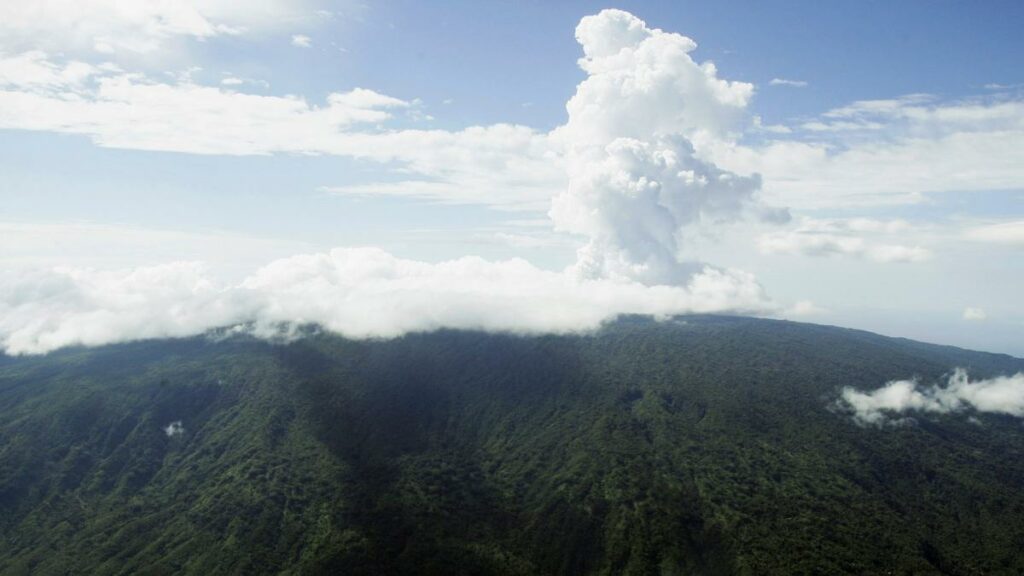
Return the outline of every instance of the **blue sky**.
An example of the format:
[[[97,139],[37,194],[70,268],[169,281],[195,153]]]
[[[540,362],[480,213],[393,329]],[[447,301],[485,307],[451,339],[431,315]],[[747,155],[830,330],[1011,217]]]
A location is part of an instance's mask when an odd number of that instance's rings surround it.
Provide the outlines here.
[[[138,3],[133,11],[113,0],[80,3],[48,0],[29,6],[0,7],[0,199],[0,307],[9,317],[0,327],[6,350],[45,350],[43,342],[96,343],[141,337],[163,322],[140,312],[135,327],[114,326],[86,336],[72,328],[101,313],[128,318],[128,302],[151,302],[150,287],[128,288],[132,272],[183,262],[203,262],[201,283],[236,307],[234,292],[257,277],[261,266],[340,248],[372,247],[401,262],[419,262],[437,285],[437,302],[462,301],[466,289],[437,264],[478,256],[497,277],[512,257],[528,262],[524,286],[544,283],[529,275],[545,273],[570,299],[579,279],[645,287],[674,286],[681,292],[653,312],[738,311],[864,328],[901,336],[1024,355],[1024,315],[1018,293],[1024,278],[1024,147],[1023,6],[1018,2],[621,2],[614,18],[592,2],[265,2],[245,10],[224,2]],[[596,310],[552,328],[545,324],[510,325],[460,309],[451,314],[405,306],[405,296],[379,304],[433,318],[409,330],[451,325],[533,331],[583,329],[605,316]],[[353,332],[351,313],[327,306],[264,319],[267,303],[217,320],[260,323],[333,318],[344,334],[401,333],[392,323]],[[736,187],[698,189],[663,170],[665,153],[704,173],[742,179]],[[620,174],[659,186],[660,196],[647,206]],[[603,52],[581,68],[585,48],[600,52],[607,41],[629,53],[628,63]],[[703,265],[727,275],[706,295],[698,271]],[[205,319],[154,331],[151,335],[178,335],[209,326]],[[170,299],[190,310],[198,283]],[[360,276],[334,256],[332,278]],[[637,146],[627,157],[606,147],[625,138]],[[586,39],[576,38],[581,18],[598,14]],[[657,84],[631,92],[613,79],[642,83],[653,75]],[[27,291],[49,294],[50,285],[63,287],[44,302],[19,297]],[[528,298],[513,305],[478,287],[493,306],[531,306]],[[622,295],[606,313],[639,311]],[[96,295],[128,290],[122,302]],[[322,297],[352,296],[337,286]],[[274,291],[297,288],[274,279]],[[17,319],[42,316],[39,326]]]

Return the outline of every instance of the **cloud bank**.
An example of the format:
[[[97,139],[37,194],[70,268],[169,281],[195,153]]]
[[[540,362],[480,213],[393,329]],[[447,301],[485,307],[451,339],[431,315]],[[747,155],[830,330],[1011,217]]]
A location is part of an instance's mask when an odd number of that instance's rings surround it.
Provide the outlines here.
[[[315,323],[333,332],[352,338],[393,337],[409,332],[451,328],[533,333],[566,333],[590,330],[619,315],[629,313],[663,316],[689,312],[743,311],[764,313],[775,309],[753,277],[740,271],[706,268],[694,274],[684,286],[648,286],[624,279],[583,279],[573,274],[541,270],[521,259],[491,262],[471,256],[434,264],[401,259],[375,248],[347,248],[275,260],[235,284],[220,284],[202,264],[184,262],[118,271],[63,269],[0,276],[0,349],[9,354],[38,354],[73,345],[99,345],[142,339],[198,335],[215,328],[232,327],[261,336],[277,336],[301,325]]]
[[[957,367],[945,385],[922,386],[916,379],[891,381],[879,389],[869,392],[862,392],[849,387],[843,388],[839,402],[841,406],[853,412],[854,419],[863,424],[881,425],[891,421],[898,422],[897,416],[908,412],[945,413],[959,412],[971,408],[979,412],[1006,414],[1024,418],[1024,373],[974,381],[970,381],[966,370]]]
[[[181,420],[177,420],[170,423],[166,426],[162,428],[167,437],[172,437],[179,436],[184,434],[185,430]]]

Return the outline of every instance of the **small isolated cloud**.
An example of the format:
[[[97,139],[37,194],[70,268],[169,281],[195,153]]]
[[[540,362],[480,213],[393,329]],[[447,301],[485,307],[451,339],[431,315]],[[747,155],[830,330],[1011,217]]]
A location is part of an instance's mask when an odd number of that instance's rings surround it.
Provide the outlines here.
[[[177,420],[170,423],[162,429],[168,437],[172,437],[177,436],[183,434],[185,430],[181,420]]]
[[[862,392],[850,387],[842,389],[839,406],[853,412],[853,416],[859,423],[880,425],[891,422],[899,422],[897,416],[910,412],[938,413],[942,414],[963,411],[970,408],[980,412],[1007,414],[1018,417],[1024,417],[1024,371],[1013,375],[973,381],[969,380],[966,370],[957,367],[944,386],[939,384],[924,387],[915,379],[891,381],[879,389],[869,392]]]
[[[301,34],[296,34],[291,37],[291,44],[294,46],[304,48],[310,48],[312,45],[312,40],[309,36]]]
[[[800,80],[794,80],[778,78],[774,78],[768,83],[772,86],[804,87],[808,86],[808,82]]]
[[[977,307],[967,307],[963,312],[962,316],[964,320],[971,321],[981,321],[987,319],[987,315],[984,309]]]
[[[1024,99],[1019,95],[992,94],[987,97],[943,102],[932,96],[913,94],[893,99],[858,101],[826,112],[806,122],[793,136],[766,137],[760,143],[720,145],[707,156],[720,166],[741,174],[760,173],[764,180],[765,198],[798,209],[848,209],[856,207],[920,203],[928,192],[943,190],[969,191],[1014,190],[1024,187],[1024,108]]]

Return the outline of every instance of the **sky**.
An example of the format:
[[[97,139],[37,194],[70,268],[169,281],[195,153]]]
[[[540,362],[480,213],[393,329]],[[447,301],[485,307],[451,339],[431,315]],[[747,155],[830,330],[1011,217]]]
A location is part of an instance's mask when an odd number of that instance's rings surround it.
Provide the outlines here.
[[[1021,2],[578,2],[228,1],[0,0],[0,349],[11,354],[40,353],[71,345],[190,335],[225,327],[278,337],[310,322],[351,337],[387,337],[444,327],[539,333],[588,331],[619,314],[738,313],[860,328],[900,337],[1024,356],[1024,76]]]

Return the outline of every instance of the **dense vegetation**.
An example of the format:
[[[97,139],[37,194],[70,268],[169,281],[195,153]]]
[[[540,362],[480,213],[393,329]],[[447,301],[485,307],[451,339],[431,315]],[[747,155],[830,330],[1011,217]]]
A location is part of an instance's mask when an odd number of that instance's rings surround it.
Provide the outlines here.
[[[284,346],[243,338],[158,341],[0,360],[0,574],[932,574],[1023,574],[1024,565],[1024,429],[1018,419],[994,415],[929,415],[903,427],[862,427],[831,407],[843,385],[874,388],[893,378],[936,378],[958,365],[984,377],[1024,369],[1024,361],[813,325],[724,317],[689,317],[668,322],[624,319],[594,335],[530,337],[444,331],[386,341],[354,341],[318,334]],[[183,430],[170,436],[165,427],[178,420]]]

